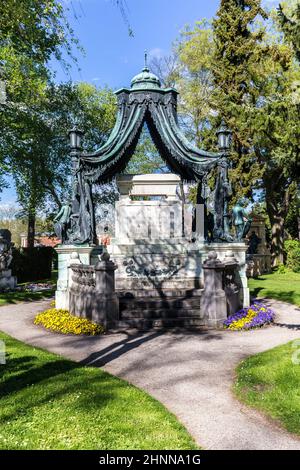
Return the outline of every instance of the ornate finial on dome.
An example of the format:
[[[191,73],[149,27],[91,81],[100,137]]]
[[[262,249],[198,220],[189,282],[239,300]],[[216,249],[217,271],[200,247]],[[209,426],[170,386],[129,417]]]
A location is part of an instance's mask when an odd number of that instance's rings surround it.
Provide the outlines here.
[[[146,49],[144,52],[144,67],[143,71],[148,71],[149,73],[148,62],[148,53]]]
[[[148,65],[148,54],[146,50],[145,49],[144,56],[144,67],[140,73],[134,77],[133,78],[131,82],[131,89],[136,90],[148,90],[157,89],[161,87],[161,84],[159,79],[155,74],[151,73],[149,68]]]

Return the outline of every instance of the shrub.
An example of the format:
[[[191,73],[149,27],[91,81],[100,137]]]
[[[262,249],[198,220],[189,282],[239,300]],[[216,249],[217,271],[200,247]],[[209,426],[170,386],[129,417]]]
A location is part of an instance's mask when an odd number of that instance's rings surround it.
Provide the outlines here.
[[[242,309],[235,314],[228,317],[223,326],[227,329],[238,331],[239,330],[247,330],[257,328],[273,322],[275,317],[275,312],[262,303],[256,302],[249,307]]]
[[[36,247],[31,249],[27,248],[13,249],[13,258],[11,266],[12,272],[17,278],[19,283],[39,280],[48,279],[51,277],[52,264],[52,260],[56,253],[52,247]]]
[[[81,318],[71,315],[67,310],[51,308],[39,314],[35,317],[34,324],[43,326],[47,329],[64,334],[85,335],[98,335],[104,333],[104,328],[100,325],[96,324],[85,318]]]
[[[284,243],[284,247],[286,254],[286,264],[287,268],[295,272],[300,272],[300,241],[296,240],[286,240]]]
[[[280,263],[276,269],[276,272],[280,274],[287,274],[291,271],[282,263]]]

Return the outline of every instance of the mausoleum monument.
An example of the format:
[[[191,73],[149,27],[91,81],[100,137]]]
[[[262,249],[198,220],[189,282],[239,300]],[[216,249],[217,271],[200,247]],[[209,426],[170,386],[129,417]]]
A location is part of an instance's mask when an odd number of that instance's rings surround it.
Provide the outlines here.
[[[177,91],[173,88],[162,88],[160,81],[145,65],[143,71],[132,79],[131,86],[117,91],[118,113],[115,126],[107,142],[94,153],[83,152],[81,148],[82,133],[75,127],[70,132],[73,186],[72,199],[63,205],[56,219],[56,232],[63,242],[58,248],[59,274],[56,296],[56,308],[67,308],[76,315],[88,317],[111,328],[125,327],[180,326],[219,326],[228,314],[250,303],[246,274],[246,246],[244,239],[247,228],[246,219],[242,214],[238,229],[232,231],[229,204],[232,194],[228,173],[231,134],[223,122],[218,134],[219,152],[208,152],[197,148],[186,139],[179,127],[177,115]],[[114,235],[106,249],[97,239],[92,187],[116,180],[120,195],[115,205],[115,220]],[[124,171],[135,150],[144,124],[148,126],[152,139],[171,172],[151,175],[126,175]],[[187,182],[197,185],[197,199],[193,205],[186,200],[184,186]],[[209,187],[208,181],[213,171],[215,178],[214,188]],[[236,208],[234,217],[239,220],[239,209]]]

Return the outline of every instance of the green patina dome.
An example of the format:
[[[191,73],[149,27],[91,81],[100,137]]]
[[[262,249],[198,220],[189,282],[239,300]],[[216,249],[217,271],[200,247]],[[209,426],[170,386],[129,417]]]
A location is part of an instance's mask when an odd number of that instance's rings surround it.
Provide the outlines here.
[[[158,77],[154,74],[150,72],[149,68],[146,65],[141,72],[132,79],[131,84],[131,89],[134,90],[141,89],[145,90],[150,89],[156,89],[161,87],[161,83]]]

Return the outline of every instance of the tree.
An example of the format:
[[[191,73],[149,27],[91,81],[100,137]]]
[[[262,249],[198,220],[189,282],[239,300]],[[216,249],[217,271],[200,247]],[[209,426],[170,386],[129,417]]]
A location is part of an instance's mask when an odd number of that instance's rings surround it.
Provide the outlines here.
[[[82,85],[75,90],[70,84],[56,87],[52,84],[53,74],[49,67],[50,59],[56,58],[67,69],[69,65],[66,58],[76,60],[73,54],[73,46],[80,47],[66,18],[67,7],[58,0],[3,0],[0,4],[0,99],[0,122],[1,126],[0,149],[0,177],[6,173],[12,173],[15,179],[19,200],[28,217],[28,242],[31,247],[34,242],[34,232],[37,210],[45,207],[46,202],[60,204],[60,193],[64,192],[68,182],[68,166],[66,134],[70,127],[72,115],[77,117],[82,103],[86,115],[78,119],[87,130],[86,145],[100,143],[107,133],[114,118],[109,118],[107,114],[110,105],[114,106],[114,99],[109,90],[103,91],[101,98],[90,85]],[[126,0],[113,0],[120,10],[131,34],[126,12]],[[102,121],[104,113],[107,119]]]
[[[28,219],[28,246],[33,246],[35,233],[35,222],[38,211],[51,212],[64,201],[70,192],[70,183],[71,165],[67,134],[74,123],[75,116],[79,126],[86,132],[85,145],[90,149],[102,143],[110,131],[115,119],[115,97],[109,89],[100,89],[85,83],[74,85],[68,83],[49,86],[46,93],[35,106],[27,107],[18,113],[18,119],[14,124],[14,128],[9,122],[10,138],[6,139],[7,143],[6,148],[6,159],[10,165],[10,170],[15,180],[19,202]]]
[[[212,60],[214,48],[213,35],[211,25],[207,20],[203,19],[202,21],[197,21],[193,29],[188,28],[181,34],[181,38],[176,45],[176,50],[179,58],[178,75],[176,84],[180,93],[179,112],[183,129],[188,138],[193,141],[199,147],[213,148],[215,138],[215,134],[212,128],[212,121],[214,113],[212,99],[213,87]]]
[[[285,36],[287,42],[292,45],[298,63],[300,63],[300,0],[294,0],[291,2],[284,2],[279,5],[278,14],[279,24]],[[300,225],[299,202],[299,188],[295,188],[295,195],[287,216],[287,222],[290,234],[295,238],[300,238]],[[293,92],[294,98],[294,105],[296,102],[297,108],[297,114],[296,118],[299,125],[300,118],[300,104],[299,100],[300,88],[300,80],[294,82],[294,88]],[[298,137],[300,131],[298,125]]]
[[[152,72],[160,79],[161,83],[165,88],[174,87],[177,81],[178,77],[178,68],[179,66],[177,53],[174,50],[171,54],[159,57],[155,56],[150,59],[149,65]]]
[[[38,144],[34,140],[35,132],[40,136],[39,143],[44,144],[46,137],[42,135],[45,127],[42,121],[38,119],[38,106],[44,100],[50,78],[52,74],[48,66],[49,60],[54,57],[66,67],[66,62],[63,57],[63,52],[72,57],[72,46],[77,42],[66,18],[64,9],[60,1],[54,0],[5,0],[0,3],[0,53],[1,61],[0,78],[6,97],[0,101],[0,123],[1,127],[0,148],[0,175],[10,170],[8,164],[16,163],[15,157],[18,155],[20,165],[14,165],[17,185],[20,197],[26,199],[28,190],[32,188],[27,203],[30,208],[28,214],[30,221],[29,226],[34,225],[34,207],[39,196],[37,180],[41,177],[37,169],[41,167],[44,172],[46,167],[37,165]],[[20,151],[23,146],[26,157],[35,156],[31,161],[22,155]],[[23,179],[19,177],[21,168],[25,169]],[[22,187],[21,181],[26,181],[26,185]],[[15,137],[18,142],[14,149]],[[24,127],[23,138],[18,130],[22,132]],[[31,235],[30,240],[33,244],[33,239]],[[25,143],[21,145],[22,138]],[[12,153],[14,158],[9,158]]]
[[[264,32],[263,28],[255,28],[255,23],[259,16],[265,19],[266,14],[260,5],[261,0],[222,0],[216,18],[213,22],[214,46],[214,55],[212,63],[212,70],[214,78],[214,94],[213,98],[214,106],[218,113],[218,118],[214,124],[218,125],[223,118],[233,132],[233,151],[231,156],[233,167],[231,177],[237,197],[244,196],[251,197],[253,182],[261,177],[261,169],[254,155],[251,136],[251,131],[248,124],[249,115],[256,105],[261,92],[253,81],[253,71],[260,61],[260,55],[263,51],[263,44]]]
[[[176,85],[181,93],[180,111],[185,115],[186,133],[197,145],[213,149],[216,143],[215,133],[223,117],[234,134],[230,174],[234,189],[232,203],[242,196],[255,200],[258,194],[263,198],[272,227],[272,249],[275,264],[283,260],[283,243],[286,219],[290,221],[289,208],[293,203],[296,193],[295,177],[297,161],[299,161],[299,68],[294,59],[295,55],[293,48],[296,41],[290,34],[289,40],[284,40],[278,29],[278,16],[272,12],[269,19],[259,0],[222,0],[217,16],[212,26],[204,20],[196,23],[195,27],[184,32],[177,46],[179,63],[177,68],[178,74]],[[290,9],[283,9],[291,18],[295,18],[295,13]]]
[[[251,196],[254,188],[265,191],[266,206],[272,229],[272,251],[275,263],[283,261],[284,226],[290,204],[295,193],[294,183],[295,167],[299,154],[299,134],[295,124],[297,104],[293,92],[293,84],[300,71],[292,59],[292,50],[277,34],[267,35],[265,29],[255,23],[258,18],[267,18],[259,0],[223,0],[214,24],[215,51],[213,69],[215,84],[215,105],[234,133],[234,151],[232,157],[233,169],[231,173],[236,193]]]
[[[34,101],[44,91],[51,73],[48,64],[50,59],[54,57],[67,67],[63,52],[72,57],[72,46],[78,43],[68,22],[65,15],[65,10],[61,2],[57,0],[3,0],[0,4],[0,54],[2,65],[2,78],[6,83],[8,100],[14,102]]]
[[[146,125],[145,125],[133,156],[129,162],[126,168],[126,173],[133,174],[163,173],[168,171],[166,163],[162,159],[151,137]]]
[[[278,11],[278,15],[279,21],[281,28],[285,35],[287,41],[293,45],[297,59],[300,63],[300,0],[292,0],[292,2],[283,2],[279,4]]]
[[[20,213],[20,209],[18,206],[10,204],[0,204],[0,218],[1,228],[7,229],[11,232],[12,236],[12,240],[15,245],[19,246],[20,244],[21,234],[26,231],[26,219],[22,218]]]

